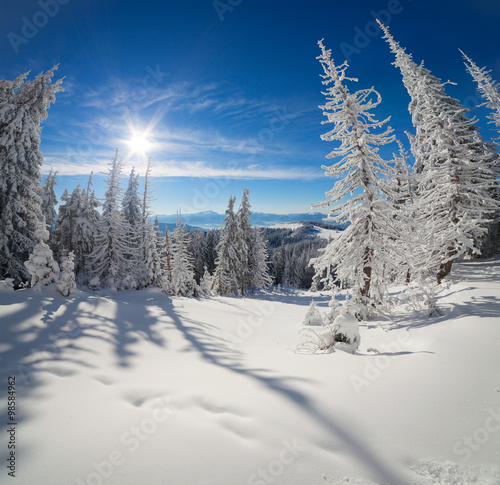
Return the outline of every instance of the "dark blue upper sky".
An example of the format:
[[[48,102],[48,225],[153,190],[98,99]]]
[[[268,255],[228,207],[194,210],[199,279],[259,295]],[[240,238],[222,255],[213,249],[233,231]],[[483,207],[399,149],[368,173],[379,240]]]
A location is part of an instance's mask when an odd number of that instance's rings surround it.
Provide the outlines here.
[[[127,161],[126,176],[132,166],[144,174],[144,155],[131,150],[130,140],[147,132],[146,155],[152,157],[156,198],[153,208],[156,213],[173,213],[181,206],[183,211],[224,210],[231,193],[240,197],[243,188],[249,188],[253,210],[269,212],[303,212],[322,199],[333,183],[320,167],[333,147],[319,138],[328,129],[317,106],[323,102],[317,41],[322,38],[338,63],[349,57],[349,75],[359,78],[357,88],[375,87],[384,98],[376,113],[380,119],[391,115],[391,125],[406,145],[405,130],[412,129],[407,107],[409,100],[387,45],[376,30],[373,17],[379,15],[399,42],[438,77],[458,83],[447,87],[447,93],[461,100],[478,117],[483,137],[490,140],[494,135],[484,118],[488,111],[477,106],[480,101],[458,51],[460,47],[481,66],[488,66],[494,78],[500,81],[500,2],[496,0],[457,0],[452,2],[420,0],[353,0],[349,2],[315,0],[199,0],[185,1],[71,0],[20,0],[3,3],[0,19],[0,78],[11,79],[31,69],[31,76],[59,64],[56,78],[64,77],[65,93],[59,93],[41,132],[45,174],[52,166],[59,171],[57,193],[84,183],[92,169],[96,174],[96,194],[103,196],[102,172],[117,146]],[[391,147],[384,152],[388,156],[397,148]]]

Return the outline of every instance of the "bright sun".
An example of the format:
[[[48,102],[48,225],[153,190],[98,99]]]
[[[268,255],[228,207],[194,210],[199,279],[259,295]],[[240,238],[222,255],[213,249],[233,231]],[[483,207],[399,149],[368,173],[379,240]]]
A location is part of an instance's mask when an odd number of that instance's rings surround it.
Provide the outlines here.
[[[129,145],[132,152],[143,154],[151,147],[151,143],[147,140],[146,136],[144,135],[135,134],[128,142],[128,146]]]

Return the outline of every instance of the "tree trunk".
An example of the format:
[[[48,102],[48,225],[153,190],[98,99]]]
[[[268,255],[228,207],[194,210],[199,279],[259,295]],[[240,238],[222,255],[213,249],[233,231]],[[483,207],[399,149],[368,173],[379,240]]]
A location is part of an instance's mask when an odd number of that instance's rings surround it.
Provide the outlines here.
[[[451,260],[449,261],[441,264],[439,270],[437,274],[437,284],[441,284],[442,280],[447,276],[448,276],[451,271],[453,261]]]
[[[372,273],[372,269],[371,265],[367,265],[370,260],[371,262],[372,250],[368,247],[366,247],[364,257],[365,255],[365,265],[363,268],[363,272],[365,276],[364,281],[365,282],[364,286],[361,290],[361,296],[368,297],[370,289],[371,277]]]
[[[437,284],[441,284],[442,280],[447,276],[450,274],[452,267],[453,262],[453,258],[456,254],[456,250],[452,249],[450,249],[448,255],[449,259],[446,263],[442,263],[439,268],[437,275]]]

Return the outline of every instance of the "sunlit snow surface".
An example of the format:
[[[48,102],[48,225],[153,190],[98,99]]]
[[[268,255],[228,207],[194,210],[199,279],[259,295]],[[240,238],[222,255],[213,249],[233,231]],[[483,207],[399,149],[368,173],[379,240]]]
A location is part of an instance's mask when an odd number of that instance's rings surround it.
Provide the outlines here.
[[[158,290],[93,293],[85,290],[65,300],[51,287],[40,292],[0,290],[2,401],[7,402],[7,375],[17,377],[16,479],[11,479],[2,465],[0,483],[31,485],[108,484],[113,485],[213,484],[364,485],[392,482],[399,484],[500,484],[500,432],[500,261],[457,263],[450,282],[440,290],[438,305],[444,315],[429,319],[398,311],[388,320],[361,324],[361,345],[356,356],[342,351],[312,355],[295,352],[299,329],[312,299],[325,312],[329,298],[326,294],[295,290],[249,298],[220,297],[207,299],[170,298]],[[0,458],[6,464],[7,442],[4,430]]]

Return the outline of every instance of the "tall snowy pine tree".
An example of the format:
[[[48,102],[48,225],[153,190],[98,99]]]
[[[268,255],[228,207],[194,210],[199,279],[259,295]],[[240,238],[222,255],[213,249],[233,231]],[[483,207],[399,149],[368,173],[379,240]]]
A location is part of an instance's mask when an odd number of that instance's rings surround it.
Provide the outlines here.
[[[172,272],[171,291],[174,295],[190,297],[197,295],[197,285],[194,276],[192,257],[189,251],[189,235],[184,225],[182,227],[180,215],[176,226],[171,236],[172,254]]]
[[[141,264],[143,252],[143,222],[141,201],[139,195],[139,175],[135,173],[134,167],[130,174],[127,187],[124,193],[122,201],[122,213],[125,224],[124,226],[127,234],[127,244],[130,251],[125,255],[129,262],[129,273],[126,278],[125,286],[133,288],[138,287],[142,287],[143,274],[143,268]]]
[[[464,58],[467,69],[477,84],[479,92],[485,101],[485,104],[492,112],[489,118],[493,122],[500,133],[500,86],[492,78],[486,68],[480,68],[467,56],[461,51]],[[500,210],[497,208],[495,215],[488,227],[488,233],[481,245],[481,251],[484,256],[491,256],[500,253]],[[491,192],[492,197],[498,202],[500,202],[500,188],[498,182]],[[500,157],[497,152],[496,161],[493,169],[497,178],[500,176]]]
[[[251,215],[249,197],[249,189],[244,189],[241,202],[240,207],[237,213],[238,229],[237,228],[236,246],[239,258],[239,268],[238,272],[239,286],[240,295],[245,296],[247,288],[252,284],[253,269],[252,240],[251,226],[249,220]]]
[[[236,197],[230,196],[228,206],[225,212],[226,216],[224,220],[225,224],[218,244],[216,249],[217,253],[216,266],[212,281],[212,292],[217,295],[232,294],[238,291],[240,287],[239,268],[240,270],[240,258],[237,251],[238,245],[238,223],[237,218],[234,212],[234,205]]]
[[[415,158],[417,209],[418,223],[424,232],[425,246],[419,257],[421,271],[436,273],[438,284],[449,274],[454,260],[470,253],[478,253],[478,243],[487,231],[486,227],[496,204],[489,192],[495,183],[493,167],[496,157],[491,151],[491,147],[482,140],[473,122],[465,116],[468,111],[456,100],[446,95],[443,83],[421,64],[417,65],[399,44],[393,38],[386,27],[379,22],[396,60],[394,64],[400,69],[404,84],[411,98],[409,107],[416,133],[410,137],[412,152]]]
[[[381,103],[380,94],[372,88],[351,93],[344,83],[357,80],[346,77],[347,63],[336,67],[329,51],[319,40],[321,51],[319,59],[324,71],[322,84],[329,86],[325,94],[328,103],[320,107],[327,118],[323,123],[333,123],[333,129],[322,136],[322,140],[339,142],[340,146],[332,151],[326,158],[340,158],[332,166],[323,166],[329,176],[339,178],[332,189],[326,193],[328,199],[317,206],[329,206],[337,203],[331,210],[328,219],[340,223],[349,222],[349,226],[341,233],[340,237],[331,241],[320,256],[311,261],[317,273],[326,273],[325,279],[330,279],[330,269],[335,267],[336,279],[350,288],[358,317],[365,318],[371,306],[379,304],[385,298],[387,269],[392,267],[387,248],[391,235],[391,215],[387,200],[380,192],[380,179],[387,176],[389,166],[380,156],[378,147],[392,142],[394,138],[391,127],[377,133],[373,131],[383,127],[388,120],[376,121],[370,111]],[[348,194],[354,192],[354,196],[345,200]]]
[[[97,209],[101,204],[96,198],[94,193],[91,189],[92,185],[92,173],[88,181],[87,188],[81,191],[80,210],[76,215],[75,228],[73,234],[74,270],[78,282],[82,284],[87,284],[92,275],[92,268],[90,255],[93,251],[98,230],[98,226],[100,215]]]
[[[130,273],[130,260],[126,258],[131,251],[128,245],[126,226],[126,222],[120,209],[121,190],[120,186],[123,161],[119,159],[119,152],[117,148],[115,154],[110,160],[108,170],[107,187],[103,204],[102,215],[99,221],[98,231],[93,252],[90,256],[93,273],[90,283],[93,288],[98,287],[109,288],[116,291],[123,288],[127,277]]]
[[[251,287],[252,296],[256,288],[262,288],[272,285],[273,280],[269,273],[267,243],[262,234],[261,230],[255,226],[251,230],[250,270],[251,268],[249,284]]]
[[[57,172],[53,172],[51,169],[42,187],[41,200],[41,204],[42,212],[45,218],[47,229],[50,235],[51,230],[52,231],[55,220],[57,213],[55,207],[58,203],[54,188],[56,184],[56,178]]]
[[[32,81],[26,81],[27,73],[18,77],[13,81],[0,80],[0,278],[13,278],[16,285],[29,279],[30,274],[24,264],[38,240],[35,234],[40,222],[45,223],[41,207],[41,199],[40,172],[43,159],[40,147],[41,122],[47,118],[47,109],[55,100],[55,93],[62,90],[61,79],[52,85],[52,78],[57,65],[53,69],[39,75]]]
[[[150,206],[152,198],[151,163],[149,158],[144,181],[144,188],[142,201],[141,226],[141,254],[139,259],[140,275],[140,286],[145,287],[153,284],[159,287],[163,287],[163,273],[160,255],[158,251],[158,232],[152,223],[151,218]]]

